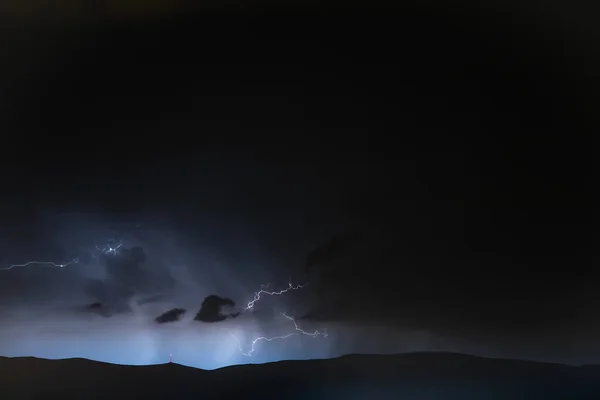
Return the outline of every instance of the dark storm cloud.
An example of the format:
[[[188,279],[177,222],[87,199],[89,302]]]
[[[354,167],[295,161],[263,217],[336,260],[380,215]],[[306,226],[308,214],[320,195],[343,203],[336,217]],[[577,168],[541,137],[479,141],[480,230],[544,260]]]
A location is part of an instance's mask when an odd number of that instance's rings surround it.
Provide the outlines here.
[[[132,288],[128,288],[110,281],[106,281],[98,279],[90,279],[87,283],[85,290],[87,294],[101,303],[110,305],[119,304],[126,301],[132,297],[135,292]]]
[[[224,321],[229,318],[236,318],[241,313],[232,311],[235,306],[235,302],[232,300],[227,298],[223,298],[216,295],[210,295],[206,297],[202,303],[201,308],[195,316],[194,320],[202,322],[219,322]]]
[[[111,317],[117,314],[127,313],[132,311],[131,307],[126,304],[120,304],[109,306],[101,302],[94,302],[83,307],[83,311],[101,316],[107,318]]]
[[[97,313],[100,315],[105,316],[109,316],[111,315],[109,311],[107,309],[101,302],[95,302],[85,306],[84,309],[86,311]]]
[[[174,308],[162,314],[155,318],[155,321],[160,324],[174,322],[176,322],[180,320],[186,312],[186,310],[182,308]]]
[[[333,238],[311,251],[306,259],[305,268],[306,273],[310,273],[314,267],[322,266],[325,263],[335,262],[350,250],[352,246],[360,243],[361,235],[357,232],[347,232],[334,236]]]
[[[502,242],[496,244],[497,254],[480,254],[451,237],[443,245],[430,239],[428,248],[411,241],[410,236],[397,231],[389,230],[375,234],[361,235],[359,241],[355,235],[344,235],[333,238],[310,253],[306,268],[311,285],[315,290],[318,300],[312,310],[305,315],[304,319],[321,319],[372,322],[427,329],[432,332],[460,332],[470,334],[507,337],[533,336],[546,331],[571,326],[576,311],[582,307],[578,299],[578,287],[565,271],[562,278],[553,270],[559,268],[560,259],[539,256],[519,263],[499,255]],[[552,266],[544,270],[542,263]]]
[[[158,301],[157,295],[151,295],[153,291],[171,287],[174,282],[170,275],[163,273],[157,273],[144,268],[147,258],[142,247],[137,246],[130,248],[119,248],[117,253],[100,254],[100,263],[105,266],[106,274],[104,279],[89,279],[84,292],[102,305],[103,315],[108,316],[118,313],[130,311],[130,303],[135,295],[147,295],[137,302],[143,304]]]
[[[371,288],[373,281],[377,281],[378,272],[383,270],[377,266],[383,264],[383,250],[381,246],[383,242],[378,242],[362,233],[356,232],[338,234],[309,253],[305,263],[305,270],[312,288],[317,293],[318,303],[315,309],[306,314],[303,319],[363,317],[368,316],[375,310],[381,310],[386,304],[379,304],[383,296],[375,296],[375,291],[367,288]]]

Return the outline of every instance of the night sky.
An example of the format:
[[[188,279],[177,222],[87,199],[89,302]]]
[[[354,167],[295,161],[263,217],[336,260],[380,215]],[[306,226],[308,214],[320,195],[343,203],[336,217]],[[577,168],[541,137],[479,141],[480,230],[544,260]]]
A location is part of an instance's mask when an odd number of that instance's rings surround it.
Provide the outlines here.
[[[427,350],[574,363],[600,362],[600,280],[594,248],[590,134],[596,130],[597,34],[585,10],[558,5],[482,6],[474,3],[372,4],[271,5],[255,2],[197,6],[184,2],[91,2],[88,9],[66,2],[61,7],[36,5],[27,9],[15,2],[3,27],[0,109],[3,138],[1,145],[0,270],[0,356],[81,357],[126,364],[176,362],[204,368],[295,358],[331,357],[347,353],[385,353]],[[262,287],[268,291],[290,290],[278,296],[264,294],[251,310],[243,310]],[[290,335],[287,339],[259,341],[249,357],[253,338]],[[34,260],[48,263],[15,266]]]

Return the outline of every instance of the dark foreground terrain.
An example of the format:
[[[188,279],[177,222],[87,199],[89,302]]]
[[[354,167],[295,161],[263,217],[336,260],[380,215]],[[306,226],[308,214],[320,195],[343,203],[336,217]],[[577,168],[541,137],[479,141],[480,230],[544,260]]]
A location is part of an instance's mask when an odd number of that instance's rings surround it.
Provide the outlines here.
[[[0,358],[0,399],[7,399],[115,399],[154,398],[183,399],[221,399],[226,398],[259,399],[393,399],[600,399],[600,366],[572,366],[511,360],[490,359],[447,353],[414,353],[401,355],[352,355],[330,360],[290,361],[256,365],[234,366],[212,371],[201,370],[174,364],[150,366],[124,366],[101,363],[83,359],[49,360],[33,358]]]

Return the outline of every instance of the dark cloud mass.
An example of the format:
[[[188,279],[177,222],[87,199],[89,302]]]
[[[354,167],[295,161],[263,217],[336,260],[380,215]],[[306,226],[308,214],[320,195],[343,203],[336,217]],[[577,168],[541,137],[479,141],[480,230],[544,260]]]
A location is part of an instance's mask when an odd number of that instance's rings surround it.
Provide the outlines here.
[[[390,352],[438,349],[476,354],[563,361],[600,360],[600,283],[592,235],[594,229],[590,144],[582,140],[597,131],[597,30],[554,2],[542,8],[531,2],[496,2],[488,7],[476,2],[391,2],[389,7],[375,0],[383,9],[362,12],[349,3],[338,18],[321,18],[325,3],[299,17],[292,13],[266,12],[235,2],[236,18],[220,11],[129,23],[96,6],[85,10],[99,18],[55,25],[40,11],[40,26],[11,25],[0,43],[4,62],[0,69],[0,130],[7,138],[0,161],[0,266],[19,266],[0,271],[0,354],[90,358],[143,364],[167,362],[169,354],[189,365],[209,367],[292,358],[328,357],[351,352]],[[298,334],[287,340],[259,342],[251,359],[241,353],[257,337],[300,332],[281,313],[296,317],[306,330],[328,328],[328,340],[313,340]],[[263,285],[276,292],[290,283],[307,285],[281,295],[264,295],[250,312],[241,309]],[[161,323],[179,314],[173,310],[188,310],[189,322]],[[49,260],[53,263],[27,264],[31,260]],[[79,262],[60,267],[77,256]]]
[[[128,309],[127,304],[134,294],[136,292],[130,288],[102,280],[96,279],[89,280],[86,286],[86,293],[99,302],[93,304],[101,304],[105,307],[110,307],[118,309]]]
[[[107,318],[111,317],[118,314],[128,313],[132,312],[132,308],[127,304],[107,304],[100,302],[93,302],[95,303],[88,304],[83,307],[83,310],[86,312],[98,315]]]
[[[104,317],[109,317],[112,315],[111,310],[108,309],[103,303],[99,302],[94,302],[83,307],[84,311],[94,313]]]
[[[551,270],[543,270],[546,264],[558,269],[562,257],[529,256],[514,265],[497,254],[474,254],[461,237],[458,241],[450,237],[445,240],[453,246],[450,253],[433,241],[420,237],[416,239],[387,230],[376,233],[342,235],[336,236],[311,252],[306,263],[307,276],[315,290],[318,300],[305,317],[309,319],[330,319],[350,321],[367,321],[424,328],[431,332],[461,331],[461,335],[487,335],[497,337],[535,337],[543,334],[550,323],[557,332],[571,329],[576,316],[575,310],[591,307],[598,299],[587,305],[581,304],[581,296],[576,292],[584,286],[574,283],[572,271],[558,276]],[[571,268],[581,270],[582,266],[578,265]],[[424,250],[422,242],[429,243]]]
[[[240,315],[240,312],[234,312],[235,304],[233,300],[227,298],[223,298],[216,295],[209,295],[203,301],[200,309],[194,318],[195,321],[214,323],[212,322],[220,322],[230,318],[234,318]]]
[[[183,316],[186,312],[186,310],[181,308],[174,308],[162,314],[155,318],[155,321],[160,324],[174,322],[179,321]]]

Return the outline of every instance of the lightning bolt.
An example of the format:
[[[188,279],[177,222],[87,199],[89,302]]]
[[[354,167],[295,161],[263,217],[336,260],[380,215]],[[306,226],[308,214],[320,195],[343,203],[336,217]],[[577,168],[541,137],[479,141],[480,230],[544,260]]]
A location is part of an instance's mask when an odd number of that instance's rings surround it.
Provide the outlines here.
[[[295,319],[285,313],[281,314],[287,319],[293,322],[295,329],[296,333],[315,338],[319,336],[328,337],[328,334],[326,328],[322,331],[316,330],[312,332],[309,332],[304,330],[299,327]]]
[[[261,291],[255,292],[254,297],[245,307],[241,307],[246,311],[248,311],[253,309],[255,303],[261,299],[261,295],[273,296],[276,295],[281,295],[291,290],[297,290],[304,287],[303,285],[297,285],[295,286],[290,282],[288,287],[279,291],[275,291],[271,292],[266,290],[268,288],[269,284],[261,286]]]
[[[263,341],[268,342],[287,339],[293,336],[303,335],[315,338],[320,336],[326,338],[328,335],[326,330],[322,331],[316,330],[312,332],[305,331],[299,326],[294,318],[283,312],[282,316],[293,323],[294,330],[286,334],[277,336],[260,336],[252,340],[249,351],[245,351],[240,340],[230,331],[231,336],[236,340],[240,353],[245,356],[250,357],[256,350],[258,343]],[[241,307],[245,312],[253,310],[256,303],[264,296],[275,296],[282,295],[290,291],[297,290],[302,288],[306,285],[294,285],[290,282],[286,288],[278,291],[268,291],[269,284],[262,285],[259,291],[254,293],[253,299],[247,303],[246,307]],[[32,265],[43,265],[58,268],[64,268],[71,265],[79,263],[79,258],[74,258],[69,262],[62,264],[49,261],[38,261],[34,260],[23,263],[0,267],[0,271],[4,271],[11,270],[15,268],[24,267]],[[111,242],[105,247],[100,247],[96,244],[95,249],[101,254],[111,256],[116,256],[122,246],[122,242],[115,246]]]
[[[263,341],[270,342],[276,340],[283,340],[295,336],[302,335],[311,337],[315,338],[321,336],[325,338],[329,335],[326,330],[322,331],[316,330],[312,332],[306,331],[299,327],[297,323],[294,318],[290,316],[285,313],[281,313],[285,318],[293,322],[295,328],[294,331],[284,335],[278,336],[266,337],[268,336],[261,336],[254,339],[251,343],[249,351],[244,351],[241,341],[230,331],[231,336],[235,339],[238,345],[238,348],[241,354],[250,358],[256,350],[256,346],[259,342]]]
[[[11,270],[17,268],[25,267],[33,265],[41,265],[56,268],[64,268],[74,264],[79,264],[79,258],[73,258],[72,260],[66,263],[58,263],[50,261],[41,261],[33,260],[25,262],[26,263],[8,265],[0,267],[0,271],[6,271]],[[118,249],[122,247],[122,243],[118,243],[120,244],[114,247],[110,246],[110,245],[104,248],[101,248],[96,245],[96,249],[103,254],[108,255],[117,255]]]
[[[267,337],[269,336],[260,336],[252,340],[249,351],[244,351],[242,344],[238,337],[233,334],[233,332],[229,331],[231,335],[237,342],[240,353],[245,356],[250,357],[255,352],[257,344],[262,341],[270,342],[277,340],[283,340],[295,336],[302,335],[315,338],[321,336],[326,338],[328,335],[326,330],[322,331],[316,330],[313,332],[306,331],[299,327],[295,319],[284,312],[281,315],[285,318],[293,323],[294,327],[294,331],[284,335]],[[241,308],[245,311],[253,310],[255,303],[260,300],[262,295],[272,296],[282,295],[290,291],[300,289],[304,287],[304,285],[294,285],[290,282],[287,287],[279,291],[268,291],[269,284],[261,285],[261,290],[255,293],[253,298],[246,306]]]
[[[122,243],[119,243],[117,246],[113,247],[110,245],[106,246],[108,247],[101,248],[97,245],[95,245],[96,250],[103,254],[108,255],[117,255],[118,250],[122,247]]]
[[[250,350],[246,352],[244,351],[240,340],[231,332],[230,333],[236,341],[238,345],[238,348],[241,354],[248,357],[252,356],[256,349],[256,344],[261,341],[265,341],[269,342],[275,340],[286,339],[297,334],[298,333],[290,333],[286,335],[281,336],[267,337],[263,336],[255,338],[251,343]]]
[[[59,268],[64,268],[70,265],[79,263],[79,258],[74,258],[69,262],[62,264],[57,263],[48,261],[38,261],[34,260],[30,261],[20,264],[14,264],[6,266],[0,267],[0,271],[6,271],[21,267],[26,267],[32,265],[42,265]]]

